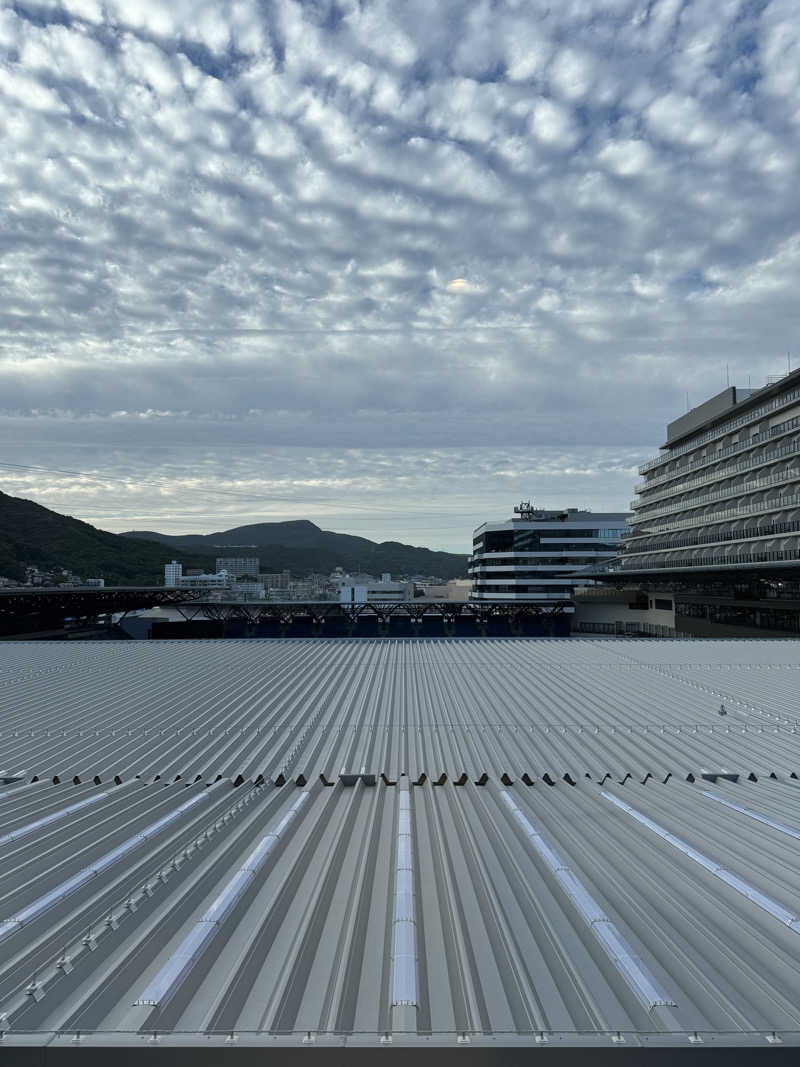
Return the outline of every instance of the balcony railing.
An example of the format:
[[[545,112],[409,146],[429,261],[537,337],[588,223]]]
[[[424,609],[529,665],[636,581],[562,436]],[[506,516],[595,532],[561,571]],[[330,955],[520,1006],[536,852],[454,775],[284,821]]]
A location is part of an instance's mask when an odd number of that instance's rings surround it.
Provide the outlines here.
[[[765,553],[737,554],[733,556],[711,556],[679,561],[672,563],[657,562],[649,563],[633,563],[629,566],[621,565],[614,571],[608,572],[622,574],[633,573],[643,570],[657,570],[661,571],[690,569],[702,567],[706,569],[716,569],[722,567],[740,567],[744,565],[760,565],[776,562],[800,562],[800,549],[774,551]]]
[[[772,463],[779,462],[789,456],[800,453],[800,440],[796,440],[790,444],[748,461],[732,465],[675,486],[662,493],[647,495],[646,499],[631,501],[631,509],[635,510],[655,502],[717,481],[721,481],[746,471],[755,469]],[[800,424],[800,418],[796,421]]]
[[[647,470],[671,460],[696,448],[709,441],[725,435],[746,424],[757,420],[767,414],[800,399],[800,387],[775,398],[744,414],[708,431],[702,435],[692,438],[690,442],[677,448],[667,450],[663,455],[659,455],[641,465],[638,469],[639,474],[644,474]]]
[[[716,501],[759,491],[764,488],[800,479],[800,466],[792,470],[742,484],[736,487],[722,490],[650,512],[638,514],[631,519],[626,520],[631,526],[651,521],[663,515],[694,509]]]
[[[647,480],[639,483],[634,487],[637,494],[681,477],[694,470],[711,465],[730,455],[748,450],[787,433],[800,426],[800,415],[771,428],[766,434],[755,434],[746,441],[737,443],[704,456],[696,461],[685,465],[662,476]]]
[[[703,535],[688,539],[682,540],[658,542],[647,546],[639,551],[626,550],[624,554],[626,559],[636,555],[647,554],[660,551],[674,551],[706,544],[724,543],[728,541],[745,541],[750,539],[779,536],[794,532],[800,532],[800,521],[774,523],[760,527],[752,527],[724,533]]]
[[[666,524],[643,532],[629,535],[622,544],[627,545],[638,538],[701,526],[712,525],[728,520],[741,518],[748,516],[800,506],[800,495],[771,498],[756,505],[750,504],[713,513],[712,515],[700,515],[670,524]]]

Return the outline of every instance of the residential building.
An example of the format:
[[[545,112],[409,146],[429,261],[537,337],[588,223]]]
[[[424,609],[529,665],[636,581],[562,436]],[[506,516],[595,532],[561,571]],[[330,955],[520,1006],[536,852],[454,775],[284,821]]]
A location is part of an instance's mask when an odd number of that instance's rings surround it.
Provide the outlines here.
[[[164,565],[164,586],[168,588],[174,588],[178,587],[179,581],[182,576],[183,570],[182,564],[173,559],[171,562]]]
[[[104,579],[100,578],[87,578],[84,584],[89,588],[104,588]]]
[[[575,584],[586,585],[586,579],[575,576],[580,571],[611,559],[619,554],[622,537],[626,531],[626,514],[614,512],[594,513],[573,508],[558,510],[539,509],[524,501],[514,509],[515,517],[504,522],[483,524],[474,530],[473,553],[470,568],[472,582],[471,601],[515,601],[553,606],[559,603],[568,614],[572,611],[571,596]]]
[[[263,573],[258,573],[258,579],[268,591],[275,590],[288,590],[291,580],[291,572],[287,569],[281,572]]]
[[[258,578],[260,566],[260,562],[258,558],[252,557],[245,558],[241,557],[217,557],[215,570],[219,573],[224,570],[231,578],[235,580],[241,577],[250,578],[254,580]]]

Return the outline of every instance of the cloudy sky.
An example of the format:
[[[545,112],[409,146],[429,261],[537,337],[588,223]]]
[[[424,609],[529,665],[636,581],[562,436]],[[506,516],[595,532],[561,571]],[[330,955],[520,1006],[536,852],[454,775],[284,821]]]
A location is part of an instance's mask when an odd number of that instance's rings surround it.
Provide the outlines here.
[[[519,498],[604,511],[628,506],[638,464],[658,450],[667,422],[731,382],[756,385],[800,362],[800,20],[796,0],[306,0],[0,0],[0,488],[114,530],[208,531],[250,521],[306,516],[329,528],[465,551],[478,521],[506,517]]]

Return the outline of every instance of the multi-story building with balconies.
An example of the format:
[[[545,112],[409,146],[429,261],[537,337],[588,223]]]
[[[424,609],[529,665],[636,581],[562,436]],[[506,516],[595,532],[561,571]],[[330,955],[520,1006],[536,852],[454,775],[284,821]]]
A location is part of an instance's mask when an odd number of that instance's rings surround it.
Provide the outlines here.
[[[621,565],[624,572],[684,573],[688,577],[711,571],[773,570],[777,567],[800,568],[800,370],[755,391],[731,387],[669,424],[661,454],[639,468],[644,480],[638,483]]]
[[[598,566],[619,554],[627,513],[594,513],[576,509],[552,510],[536,509],[528,501],[515,508],[515,517],[502,523],[485,523],[474,530],[473,553],[470,568],[472,582],[471,601],[512,601],[537,604],[543,607],[559,604],[566,613],[572,613],[571,595],[575,584],[592,584],[576,576],[576,572],[591,566]]]
[[[233,579],[246,578],[257,580],[260,568],[260,562],[258,558],[252,557],[245,558],[237,557],[217,557],[215,569],[217,573],[224,571]]]

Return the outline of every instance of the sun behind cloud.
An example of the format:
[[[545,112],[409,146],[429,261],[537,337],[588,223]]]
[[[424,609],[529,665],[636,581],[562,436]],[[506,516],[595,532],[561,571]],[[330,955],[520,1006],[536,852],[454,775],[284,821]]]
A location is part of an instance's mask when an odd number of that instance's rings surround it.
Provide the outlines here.
[[[465,293],[470,291],[471,287],[468,281],[463,278],[456,278],[447,283],[446,288],[448,291],[456,293]]]

